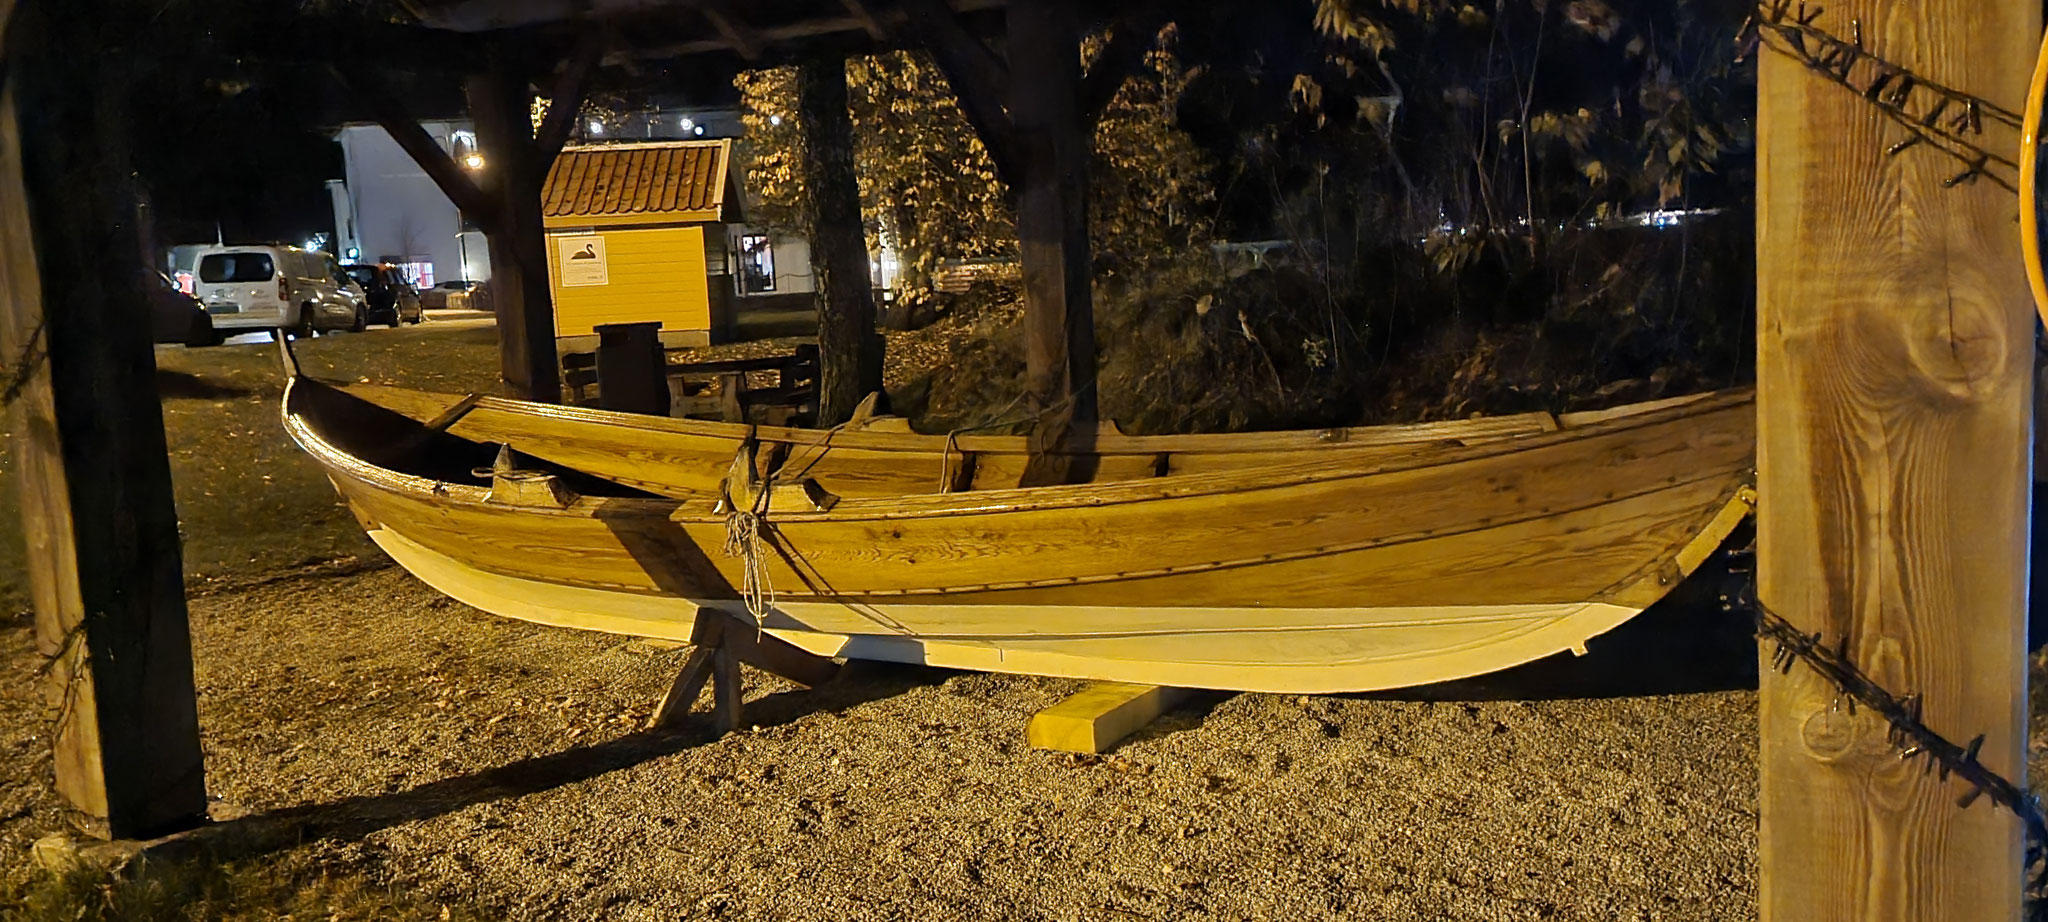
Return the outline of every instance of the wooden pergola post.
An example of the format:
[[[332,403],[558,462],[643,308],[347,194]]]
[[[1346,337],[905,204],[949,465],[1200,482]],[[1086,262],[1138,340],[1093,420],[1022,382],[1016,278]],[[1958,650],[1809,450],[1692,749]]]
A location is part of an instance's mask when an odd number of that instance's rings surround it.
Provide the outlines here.
[[[1092,122],[1081,109],[1080,18],[1072,0],[1014,4],[1006,10],[1011,72],[1007,102],[1011,119],[1020,268],[1027,309],[1024,319],[1027,396],[1039,420],[1031,439],[1034,455],[1063,447],[1080,452],[1091,449],[1097,420],[1096,355],[1091,284],[1093,277],[1087,206]],[[1034,464],[1038,477],[1027,471],[1024,486],[1069,480],[1051,465]]]
[[[1888,690],[1923,695],[1925,724],[1955,741],[1985,734],[1981,760],[2009,778],[2023,779],[2031,366],[2034,322],[2022,273],[2013,193],[1989,180],[1953,183],[1966,165],[1925,142],[1887,156],[1907,131],[1865,99],[1782,53],[1763,53],[1759,89],[1758,201],[1760,590],[1762,603],[1808,633],[1817,632]],[[1937,778],[1887,745],[1886,724],[1866,710],[1839,709],[1835,689],[1802,664],[1780,674],[1767,659],[1761,686],[1761,916],[1781,921],[2016,919],[2020,908],[2021,826],[1988,799],[1961,809],[1962,784]],[[1874,56],[1929,79],[1982,96],[2009,110],[2019,110],[2041,25],[2035,0],[1957,0],[1917,4],[1847,0],[1831,4],[1812,26],[1867,45],[1856,85],[1868,84]],[[1962,138],[2009,157],[2017,137],[1986,116],[1981,137],[1963,127]],[[1910,95],[1894,74],[1886,97]],[[1905,100],[1916,124],[1929,104]]]
[[[125,17],[98,0],[27,0],[9,16],[14,0],[0,0],[0,72],[0,381],[17,455],[38,650],[46,658],[57,789],[74,807],[105,822],[105,833],[123,838],[155,836],[203,820],[206,807],[178,529],[143,288],[128,152],[126,84],[146,62],[132,57],[142,44]]]
[[[798,117],[803,139],[802,166],[814,278],[819,295],[819,374],[817,426],[831,427],[847,421],[867,395],[883,389],[884,342],[876,326],[872,278],[861,213],[844,55],[823,55],[803,61],[797,69]]]
[[[1087,478],[1083,457],[1092,450],[1098,417],[1092,293],[1092,260],[1087,210],[1093,130],[1105,108],[1154,40],[1165,18],[1164,5],[1145,6],[1118,22],[1109,40],[1082,71],[1082,17],[1076,0],[1013,3],[1005,8],[1006,58],[1001,58],[959,24],[944,0],[909,0],[910,22],[934,57],[1016,203],[1020,264],[1025,299],[1026,395],[1036,420],[1030,439],[1032,455],[1020,485],[1045,485]]]
[[[540,195],[553,155],[544,158],[535,142],[530,113],[532,98],[525,75],[508,65],[504,54],[493,52],[488,69],[466,80],[467,100],[486,165],[478,173],[480,190],[489,201],[490,223],[484,224],[492,273],[490,288],[498,324],[503,377],[510,388],[528,400],[559,404],[561,396],[547,249]],[[572,117],[581,100],[562,100]]]
[[[378,122],[459,209],[484,230],[490,250],[492,308],[497,318],[501,352],[501,376],[514,396],[543,403],[560,403],[561,391],[547,248],[540,198],[548,171],[571,134],[590,80],[603,51],[603,32],[586,27],[556,79],[546,118],[537,129],[532,124],[529,73],[513,65],[502,47],[488,50],[483,68],[468,77],[465,86],[484,166],[470,172],[427,134],[416,117],[378,75],[356,62],[336,65],[343,82],[369,106]]]

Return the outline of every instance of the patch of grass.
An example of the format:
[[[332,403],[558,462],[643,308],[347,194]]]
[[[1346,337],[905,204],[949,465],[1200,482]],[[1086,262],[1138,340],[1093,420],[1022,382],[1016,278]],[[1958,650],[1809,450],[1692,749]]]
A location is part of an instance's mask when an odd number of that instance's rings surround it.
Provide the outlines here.
[[[282,431],[279,406],[284,378],[276,345],[261,341],[209,348],[159,347],[155,354],[188,583],[264,576],[323,560],[376,553],[319,469]],[[305,373],[322,380],[403,385],[447,392],[496,392],[499,386],[497,332],[488,322],[438,322],[395,330],[374,328],[368,333],[320,336],[295,347]],[[24,611],[29,605],[19,504],[18,460],[5,439],[0,439],[0,615]]]
[[[395,884],[377,885],[355,875],[322,870],[309,860],[288,855],[241,862],[194,861],[142,863],[116,873],[85,866],[61,873],[44,871],[0,886],[0,922],[157,922],[161,920],[251,920],[303,919],[336,922],[344,920],[463,920],[484,918],[469,909],[431,902]]]

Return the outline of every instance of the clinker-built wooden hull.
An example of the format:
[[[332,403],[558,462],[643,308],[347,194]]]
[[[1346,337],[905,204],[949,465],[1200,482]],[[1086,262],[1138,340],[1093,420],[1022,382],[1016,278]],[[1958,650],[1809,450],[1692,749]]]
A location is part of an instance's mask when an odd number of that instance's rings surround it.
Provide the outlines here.
[[[751,440],[782,460],[780,468],[815,476],[844,498],[1016,487],[1028,461],[1024,437],[974,434],[932,435],[876,427],[814,430],[670,418],[528,402],[490,396],[449,394],[378,385],[353,385],[342,390],[378,406],[468,440],[507,445],[525,454],[659,495],[684,498],[718,491],[740,444]],[[1554,415],[1542,412],[1427,423],[1277,432],[1135,436],[1107,431],[1091,437],[1084,468],[1088,481],[1101,483],[1339,458],[1357,464],[1409,457],[1421,450],[1462,447],[1579,426],[1621,414],[1646,412],[1707,398],[1698,394],[1610,411]]]
[[[575,494],[575,476],[501,475],[489,487],[378,452],[406,435],[343,393],[299,379],[287,392],[286,428],[328,472],[373,539],[413,574],[459,600],[501,615],[563,626],[686,639],[699,605],[742,611],[749,558],[758,566],[765,630],[821,655],[1191,687],[1311,693],[1393,688],[1486,673],[1577,647],[1634,615],[1692,570],[1746,514],[1753,439],[1750,395],[1723,394],[1530,434],[1367,458],[1340,453],[1279,464],[1076,486],[921,493],[795,502],[801,491],[771,492],[751,554],[724,553],[734,522],[713,498]],[[444,436],[439,450],[482,457],[489,449]]]

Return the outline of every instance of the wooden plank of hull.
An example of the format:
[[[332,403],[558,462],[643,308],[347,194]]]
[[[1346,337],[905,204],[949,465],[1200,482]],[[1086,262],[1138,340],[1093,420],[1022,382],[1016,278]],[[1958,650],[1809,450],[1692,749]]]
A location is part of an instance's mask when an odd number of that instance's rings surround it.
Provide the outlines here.
[[[973,609],[1015,624],[1107,624],[1140,616],[1153,623],[1239,620],[1244,628],[1131,636],[1071,635],[999,638],[927,637],[885,632],[873,621],[848,634],[814,629],[808,623],[845,623],[845,606],[829,602],[781,602],[770,616],[766,631],[818,655],[1032,675],[1243,691],[1314,694],[1398,688],[1485,674],[1582,646],[1640,611],[1640,606],[1603,602],[1367,610],[1283,609],[1008,607],[994,614],[979,606],[884,604],[873,616],[916,623],[945,623]],[[383,529],[370,536],[409,572],[453,598],[494,614],[562,627],[683,640],[689,637],[699,603],[671,596],[628,593],[539,581],[479,570]],[[1274,619],[1327,626],[1281,631],[1264,625]]]
[[[774,531],[766,569],[779,594],[869,601],[896,596],[939,596],[988,604],[1145,604],[1163,593],[1213,606],[1409,605],[1582,601],[1609,590],[1690,537],[1723,503],[1748,465],[1748,415],[1742,405],[1658,424],[1478,454],[1452,463],[1364,473],[1286,468],[1293,482],[1236,488],[1234,478],[1173,478],[1141,484],[843,502],[830,513],[770,513]],[[725,523],[702,503],[588,498],[561,511],[485,503],[476,488],[430,484],[361,465],[337,471],[337,482],[362,517],[481,569],[572,584],[703,598],[735,598],[742,562],[703,551],[724,545]],[[1063,490],[1075,500],[1064,506],[1040,498]]]
[[[803,469],[829,482],[837,495],[853,497],[940,491],[972,454],[971,488],[980,490],[1015,485],[1028,459],[1022,437],[982,436],[947,437],[902,433],[803,430],[683,420],[480,397],[448,429],[452,434],[480,442],[508,444],[532,456],[662,495],[683,496],[716,491],[741,441],[751,433],[764,441],[789,443],[793,455],[785,470]],[[1363,428],[1283,432],[1157,436],[1104,435],[1098,442],[1093,482],[1145,479],[1164,473],[1200,473],[1341,456],[1362,463],[1407,456],[1426,446],[1456,447],[1557,430],[1559,421],[1544,412],[1469,420]],[[468,398],[399,388],[359,385],[344,390],[422,422],[439,419]],[[1568,418],[1587,424],[1708,399],[1711,395],[1693,396]]]
[[[1490,672],[1580,646],[1642,609],[1700,561],[1746,510],[1752,419],[1746,398],[1702,401],[1562,432],[1371,464],[1346,459],[1131,483],[846,500],[827,512],[770,510],[766,564],[777,596],[763,628],[808,651],[828,655],[1158,685],[1309,693],[1398,687]],[[321,462],[377,542],[417,576],[452,596],[496,614],[573,627],[684,639],[700,604],[733,605],[743,562],[720,554],[727,526],[708,501],[583,497],[558,508],[487,501],[485,490],[391,472],[341,453],[300,416],[287,414],[287,429]]]

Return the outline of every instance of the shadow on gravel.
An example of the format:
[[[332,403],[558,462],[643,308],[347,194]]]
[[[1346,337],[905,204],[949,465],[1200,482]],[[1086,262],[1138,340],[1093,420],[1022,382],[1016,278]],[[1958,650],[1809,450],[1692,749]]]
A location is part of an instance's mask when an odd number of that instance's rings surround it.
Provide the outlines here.
[[[547,791],[659,759],[716,740],[701,719],[693,719],[689,728],[674,732],[638,731],[615,739],[517,761],[497,768],[436,781],[409,790],[270,811],[207,826],[149,847],[150,858],[233,860],[292,848],[314,841],[355,841],[383,829],[439,817],[474,805]],[[934,668],[908,666],[883,669],[856,668],[822,688],[774,693],[746,703],[745,718],[752,727],[778,726],[812,713],[841,709],[901,694],[912,688],[938,683],[954,673]]]
[[[155,371],[155,380],[160,397],[166,399],[212,399],[249,396],[256,392],[249,388],[210,381],[193,374],[160,368]]]

